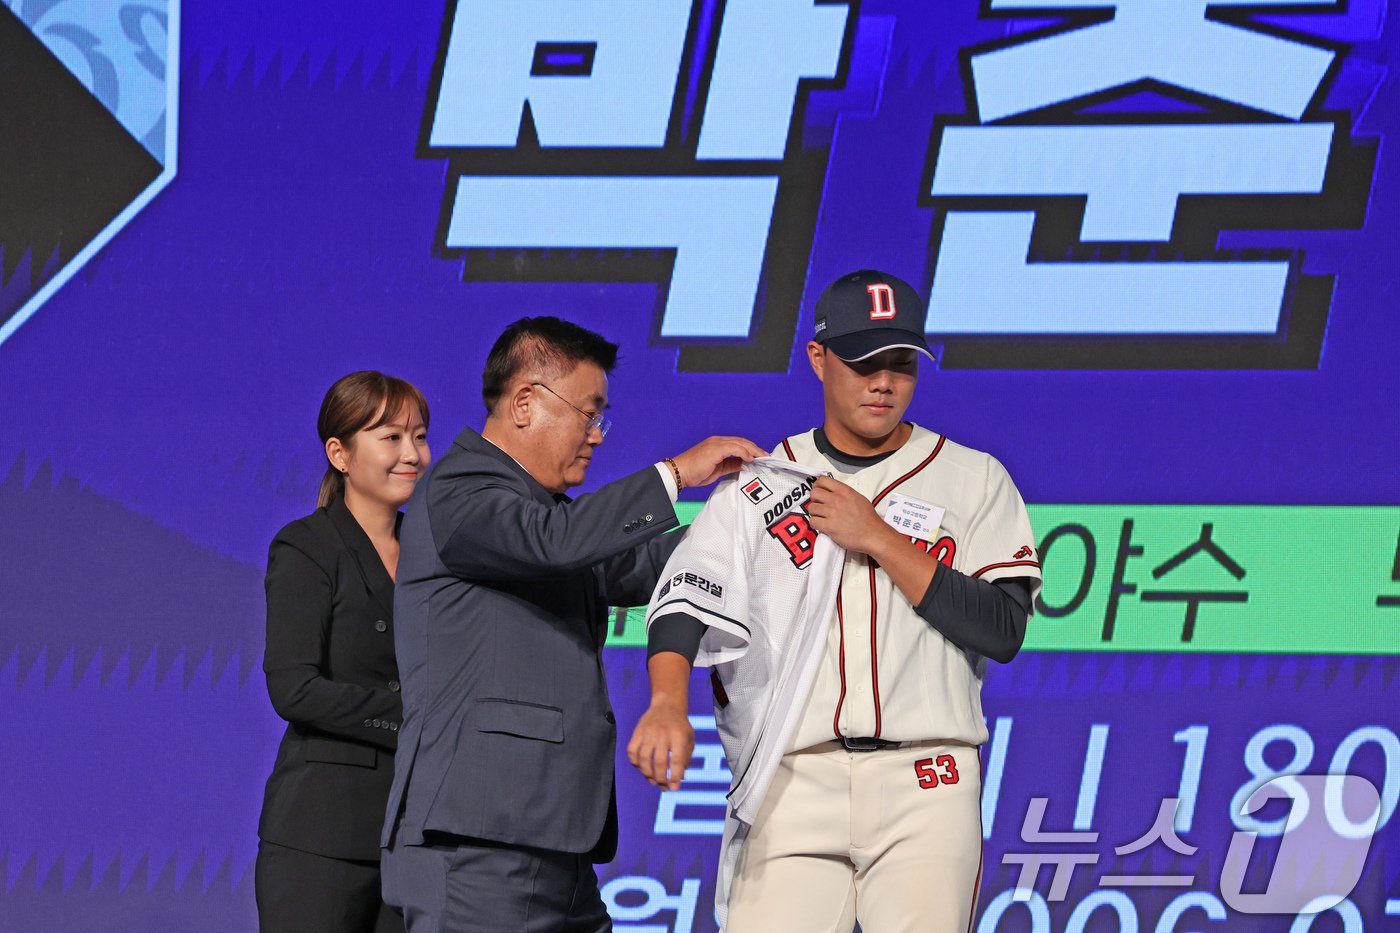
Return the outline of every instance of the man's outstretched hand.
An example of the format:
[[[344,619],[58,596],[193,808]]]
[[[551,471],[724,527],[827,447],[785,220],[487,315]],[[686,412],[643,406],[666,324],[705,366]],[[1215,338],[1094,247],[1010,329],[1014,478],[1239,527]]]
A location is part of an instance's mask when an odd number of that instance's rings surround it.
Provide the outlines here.
[[[730,436],[712,436],[673,458],[681,477],[682,485],[687,488],[709,485],[722,477],[738,471],[743,464],[765,455],[765,451],[745,438]]]

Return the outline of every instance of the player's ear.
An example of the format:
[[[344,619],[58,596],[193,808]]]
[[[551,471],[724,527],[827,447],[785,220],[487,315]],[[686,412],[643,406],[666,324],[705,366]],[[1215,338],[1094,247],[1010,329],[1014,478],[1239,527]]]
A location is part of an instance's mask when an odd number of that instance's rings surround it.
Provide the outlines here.
[[[826,350],[822,345],[814,341],[810,341],[807,346],[807,350],[809,361],[813,371],[819,380],[824,381],[824,367]]]

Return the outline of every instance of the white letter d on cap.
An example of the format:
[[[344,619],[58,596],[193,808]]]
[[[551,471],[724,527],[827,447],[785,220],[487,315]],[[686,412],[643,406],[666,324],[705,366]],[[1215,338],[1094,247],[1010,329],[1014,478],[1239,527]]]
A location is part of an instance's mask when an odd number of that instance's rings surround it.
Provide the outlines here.
[[[884,320],[896,318],[897,310],[892,286],[884,283],[875,284],[867,285],[867,290],[871,297],[872,305],[870,316],[870,320]]]

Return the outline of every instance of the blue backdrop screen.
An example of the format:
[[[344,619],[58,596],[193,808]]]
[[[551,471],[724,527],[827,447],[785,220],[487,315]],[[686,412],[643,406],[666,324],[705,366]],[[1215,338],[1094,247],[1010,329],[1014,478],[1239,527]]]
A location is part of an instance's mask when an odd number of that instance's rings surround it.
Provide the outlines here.
[[[1394,409],[1400,169],[1389,146],[1400,126],[1392,63],[1400,43],[1386,0],[1172,0],[589,0],[184,4],[180,0],[0,1],[0,396],[0,692],[11,699],[0,792],[0,930],[252,930],[252,867],[262,789],[280,732],[261,675],[265,548],[280,525],[311,510],[324,461],[313,428],[322,393],[344,372],[374,367],[413,380],[430,399],[434,449],[483,419],[478,376],[494,335],[522,314],[559,313],[622,344],[611,388],[614,423],[588,484],[607,482],[714,433],[743,434],[766,446],[820,422],[820,394],[804,353],[820,289],[842,273],[873,266],[906,278],[925,296],[938,363],[924,368],[911,418],[1004,461],[1031,507],[1048,583],[1024,653],[988,680],[980,931],[1383,930],[1400,921],[1400,746],[1393,710],[1400,650],[1400,438]],[[622,848],[600,877],[620,931],[713,931],[713,880],[728,773],[702,689],[696,689],[697,760],[681,791],[659,795],[619,759]],[[1250,793],[1276,775],[1364,777],[1358,798],[1317,793],[1336,873],[1355,863],[1359,879],[1327,909],[1251,912],[1247,896],[1275,893],[1291,853],[1283,803],[1245,813]],[[637,617],[619,611],[606,661],[624,736],[648,700]],[[1152,832],[1164,799],[1179,848]]]

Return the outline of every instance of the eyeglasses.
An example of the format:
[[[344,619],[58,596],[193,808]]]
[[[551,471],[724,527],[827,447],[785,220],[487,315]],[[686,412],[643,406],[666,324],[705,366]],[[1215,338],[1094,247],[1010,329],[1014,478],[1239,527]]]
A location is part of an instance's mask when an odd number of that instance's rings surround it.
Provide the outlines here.
[[[540,383],[531,384],[544,389],[557,398],[563,401],[588,420],[587,430],[597,429],[605,438],[612,425],[612,421],[601,412],[592,414],[580,408],[560,395],[547,385]]]

